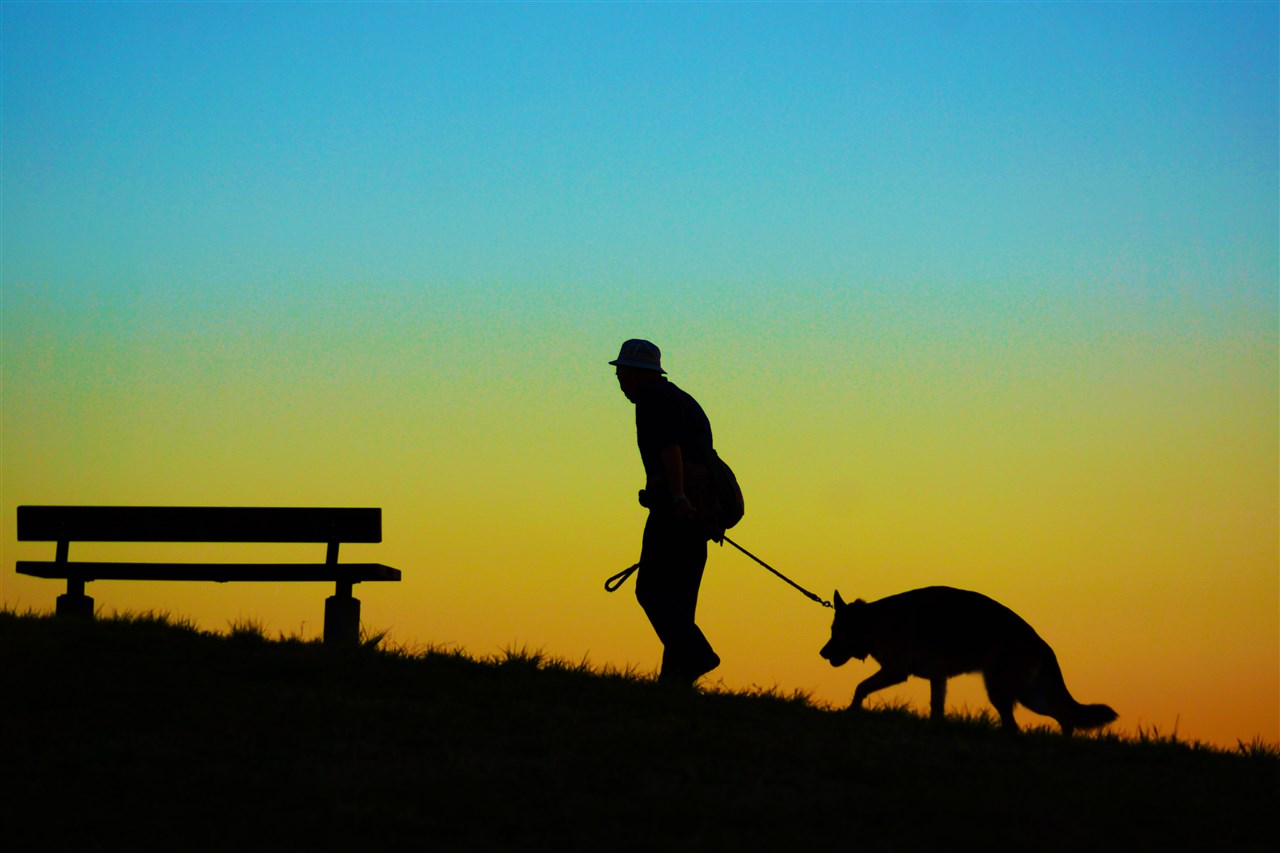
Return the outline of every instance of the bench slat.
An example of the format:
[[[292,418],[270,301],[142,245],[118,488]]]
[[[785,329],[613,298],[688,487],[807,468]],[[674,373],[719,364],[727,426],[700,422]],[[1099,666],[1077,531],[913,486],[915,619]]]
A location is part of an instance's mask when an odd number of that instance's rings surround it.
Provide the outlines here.
[[[18,541],[135,542],[346,543],[378,543],[382,541],[381,508],[219,507],[19,506],[17,510]]]
[[[402,578],[400,570],[382,564],[364,563],[313,564],[309,563],[231,563],[225,564],[195,563],[56,562],[50,561],[17,561],[16,573],[45,578],[73,578],[86,581],[99,580],[158,580],[231,582],[250,581],[273,582],[320,581],[335,582],[398,581]]]

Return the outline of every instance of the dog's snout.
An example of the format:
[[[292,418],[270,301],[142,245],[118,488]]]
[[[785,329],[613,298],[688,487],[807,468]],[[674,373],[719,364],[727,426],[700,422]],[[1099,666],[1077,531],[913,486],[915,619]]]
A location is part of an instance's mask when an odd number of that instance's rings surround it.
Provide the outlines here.
[[[827,661],[834,667],[840,667],[850,659],[851,655],[837,645],[836,641],[833,639],[827,642],[819,652],[820,656]]]

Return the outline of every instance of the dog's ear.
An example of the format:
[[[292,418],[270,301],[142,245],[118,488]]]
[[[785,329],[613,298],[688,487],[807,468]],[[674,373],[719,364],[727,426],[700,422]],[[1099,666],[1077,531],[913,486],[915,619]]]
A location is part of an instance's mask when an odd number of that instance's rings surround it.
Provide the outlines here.
[[[833,600],[837,608],[845,607],[845,603],[837,589],[834,593]]]

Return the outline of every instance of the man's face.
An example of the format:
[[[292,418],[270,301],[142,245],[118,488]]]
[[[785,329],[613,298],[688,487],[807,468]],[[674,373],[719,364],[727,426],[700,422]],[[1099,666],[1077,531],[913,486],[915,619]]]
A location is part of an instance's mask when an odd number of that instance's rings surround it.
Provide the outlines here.
[[[649,382],[655,376],[654,371],[631,367],[616,366],[616,374],[620,388],[629,400],[634,401],[635,394]]]

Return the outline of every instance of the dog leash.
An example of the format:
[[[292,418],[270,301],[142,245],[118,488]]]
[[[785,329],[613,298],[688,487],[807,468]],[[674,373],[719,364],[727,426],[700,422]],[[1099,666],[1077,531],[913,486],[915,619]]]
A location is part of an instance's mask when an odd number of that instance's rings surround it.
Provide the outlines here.
[[[833,608],[832,602],[824,599],[812,592],[802,587],[725,535],[722,539],[793,587],[813,601],[827,608]]]
[[[614,592],[623,585],[626,581],[639,567],[639,562],[606,579],[605,588],[607,592]]]
[[[722,540],[728,543],[790,585],[811,600],[827,608],[833,608],[832,602],[824,599],[812,592],[802,587],[725,535]],[[612,593],[622,586],[626,581],[639,567],[639,562],[606,579],[605,590]]]

